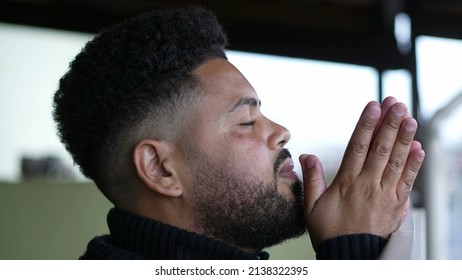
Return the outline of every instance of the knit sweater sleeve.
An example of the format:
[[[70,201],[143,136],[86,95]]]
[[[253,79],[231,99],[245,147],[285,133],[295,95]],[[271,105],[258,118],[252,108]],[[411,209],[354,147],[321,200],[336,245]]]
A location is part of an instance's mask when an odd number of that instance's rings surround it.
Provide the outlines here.
[[[356,234],[352,235],[346,235],[333,238],[323,242],[316,249],[316,258],[319,260],[368,260],[377,259],[388,240],[380,236],[369,234]]]

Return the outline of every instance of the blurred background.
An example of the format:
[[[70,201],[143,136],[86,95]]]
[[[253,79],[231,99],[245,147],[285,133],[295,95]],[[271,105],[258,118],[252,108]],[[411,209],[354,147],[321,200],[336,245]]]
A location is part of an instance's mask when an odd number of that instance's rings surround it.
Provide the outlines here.
[[[93,236],[108,232],[105,217],[111,205],[98,191],[94,185],[82,176],[59,141],[51,114],[51,101],[59,80],[76,54],[98,31],[119,21],[153,9],[198,4],[215,11],[230,37],[229,60],[238,67],[253,85],[262,101],[262,111],[270,118],[288,128],[293,136],[288,145],[295,159],[300,153],[312,153],[321,157],[328,179],[336,173],[349,137],[364,106],[369,100],[380,100],[391,95],[406,103],[420,123],[418,139],[428,153],[425,164],[413,191],[413,206],[419,214],[414,230],[419,237],[419,255],[413,258],[428,259],[462,259],[462,77],[462,1],[448,0],[285,0],[263,1],[116,1],[0,0],[0,259],[76,259],[84,252],[86,244]],[[273,259],[315,259],[307,236],[269,249]]]

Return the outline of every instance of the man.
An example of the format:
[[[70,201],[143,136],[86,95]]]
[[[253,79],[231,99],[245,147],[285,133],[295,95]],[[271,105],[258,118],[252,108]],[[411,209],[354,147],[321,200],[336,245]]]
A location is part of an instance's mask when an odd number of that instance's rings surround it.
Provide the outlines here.
[[[157,11],[128,21],[103,32],[91,40],[71,64],[54,97],[54,115],[61,139],[85,175],[92,179],[103,193],[115,206],[108,215],[109,235],[97,237],[90,242],[82,259],[268,259],[263,249],[302,234],[308,230],[318,258],[353,258],[366,259],[377,258],[387,239],[400,225],[406,213],[407,203],[412,186],[425,154],[419,143],[413,140],[417,125],[404,105],[389,97],[381,105],[374,101],[367,105],[352,136],[339,172],[331,186],[326,188],[321,164],[314,155],[301,155],[300,160],[303,171],[303,185],[296,175],[290,154],[284,147],[291,137],[288,131],[261,114],[259,97],[244,76],[227,60],[224,51],[228,41],[214,15],[200,8],[189,8],[173,11]]]

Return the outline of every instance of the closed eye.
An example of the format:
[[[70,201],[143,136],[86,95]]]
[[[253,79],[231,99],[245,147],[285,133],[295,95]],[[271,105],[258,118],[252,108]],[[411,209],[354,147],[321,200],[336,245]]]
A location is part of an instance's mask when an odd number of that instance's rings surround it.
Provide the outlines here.
[[[251,126],[255,125],[256,121],[255,120],[251,120],[253,121],[246,122],[239,124],[242,126]]]

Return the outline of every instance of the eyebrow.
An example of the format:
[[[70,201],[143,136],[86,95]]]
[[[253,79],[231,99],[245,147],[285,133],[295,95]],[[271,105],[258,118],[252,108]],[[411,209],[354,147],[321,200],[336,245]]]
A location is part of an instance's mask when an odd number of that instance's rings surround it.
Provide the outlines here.
[[[240,99],[236,103],[227,113],[228,114],[232,113],[240,107],[248,105],[253,107],[257,107],[261,106],[261,101],[256,99],[257,98],[249,97],[244,97]]]

